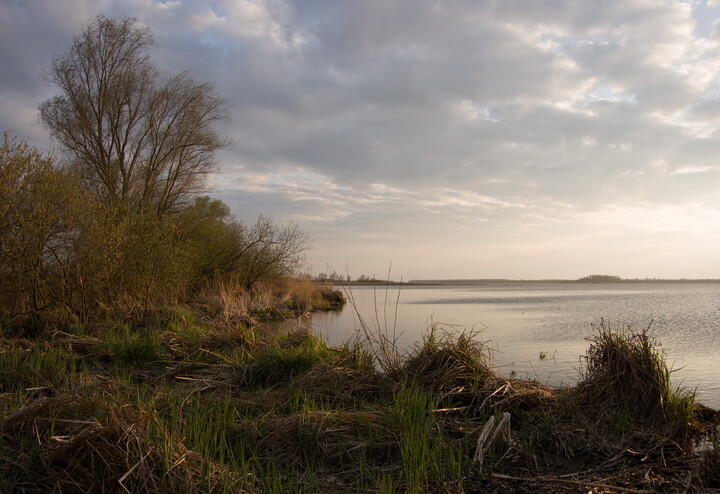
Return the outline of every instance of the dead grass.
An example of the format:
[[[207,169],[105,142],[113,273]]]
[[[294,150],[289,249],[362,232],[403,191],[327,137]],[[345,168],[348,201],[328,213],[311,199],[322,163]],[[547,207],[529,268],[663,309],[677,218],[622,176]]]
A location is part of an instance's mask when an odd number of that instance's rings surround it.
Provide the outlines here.
[[[417,380],[420,384],[438,393],[455,392],[465,390],[482,389],[487,382],[497,381],[497,376],[490,368],[491,355],[488,345],[478,340],[479,333],[474,331],[463,331],[458,334],[453,333],[435,324],[424,337],[424,341],[416,346],[406,357],[402,369],[408,378]]]
[[[699,432],[694,421],[694,393],[671,387],[671,375],[662,346],[653,339],[648,329],[637,331],[628,326],[612,325],[602,320],[589,340],[589,345],[581,372],[581,378],[569,397],[573,407],[577,408],[579,414],[621,432],[624,428],[634,430],[640,427],[648,428],[684,447]]]
[[[77,397],[61,398],[40,398],[29,403],[0,422],[2,434],[2,456],[6,459],[16,456],[17,460],[0,467],[0,472],[4,485],[18,491],[78,493],[97,492],[117,492],[148,493],[188,490],[200,487],[206,492],[223,491],[225,483],[241,484],[226,469],[216,465],[202,472],[203,461],[178,443],[172,451],[163,450],[150,440],[148,432],[152,421],[156,429],[158,424],[151,416],[125,404],[114,404],[95,399]],[[169,434],[168,430],[156,430],[155,434]],[[32,446],[26,444],[30,438],[34,442]],[[13,452],[22,452],[17,457]]]
[[[227,324],[253,326],[262,321],[287,317],[300,317],[313,311],[337,309],[344,305],[345,299],[340,291],[334,290],[331,285],[318,284],[308,280],[286,279],[258,282],[248,292],[239,280],[234,278],[210,281],[193,299],[192,304],[194,308],[206,316],[206,321],[215,323],[219,320]]]
[[[421,344],[402,354],[387,336],[383,354],[397,360],[386,371],[370,351],[375,347],[359,340],[338,348],[329,347],[306,327],[288,331],[235,324],[220,311],[213,321],[203,305],[174,307],[150,322],[122,323],[124,329],[111,336],[117,321],[44,332],[37,339],[0,338],[0,366],[5,380],[0,396],[0,492],[346,492],[650,492],[698,492],[719,486],[718,454],[714,443],[699,457],[688,448],[694,434],[678,435],[678,428],[702,425],[709,431],[717,424],[717,412],[687,401],[691,416],[683,426],[683,408],[672,400],[684,397],[672,390],[659,346],[647,334],[599,332],[590,342],[582,381],[577,388],[553,389],[536,382],[506,379],[493,372],[490,351],[480,332],[431,328]],[[138,360],[133,365],[101,357],[110,337],[134,339],[143,334],[160,334],[160,361]],[[488,451],[482,468],[472,462],[476,444],[489,417],[511,414],[511,442]]]

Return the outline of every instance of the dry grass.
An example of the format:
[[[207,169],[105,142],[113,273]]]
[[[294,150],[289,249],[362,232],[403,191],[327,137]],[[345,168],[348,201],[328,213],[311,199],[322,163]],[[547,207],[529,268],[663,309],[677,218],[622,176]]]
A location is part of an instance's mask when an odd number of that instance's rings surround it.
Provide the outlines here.
[[[192,304],[195,309],[204,315],[207,324],[216,324],[219,320],[232,326],[239,325],[253,326],[263,321],[287,317],[298,317],[306,315],[313,311],[337,309],[344,305],[345,299],[340,291],[334,290],[331,285],[313,283],[309,280],[286,279],[258,282],[250,290],[246,290],[237,278],[210,281],[194,298]]]
[[[641,331],[635,331],[630,327],[612,326],[603,320],[594,330],[581,372],[581,378],[570,397],[572,402],[585,416],[623,427],[635,428],[639,426],[648,427],[678,442],[682,446],[693,437],[695,427],[693,423],[694,396],[692,392],[673,388],[670,381],[671,373],[661,346],[649,335],[649,328]]]
[[[13,451],[22,452],[14,464],[0,467],[0,477],[16,491],[79,493],[94,492],[116,492],[149,493],[190,490],[200,486],[205,492],[223,491],[228,482],[239,487],[240,483],[226,469],[216,465],[202,472],[202,460],[178,443],[172,451],[162,449],[148,437],[152,421],[156,434],[171,434],[164,430],[157,430],[158,423],[152,417],[125,404],[113,404],[103,400],[76,397],[64,398],[40,398],[26,405],[1,421],[3,459],[14,458]],[[31,446],[26,443],[31,439],[35,444]]]
[[[553,389],[536,382],[504,379],[492,371],[491,353],[480,332],[431,327],[421,344],[402,354],[391,337],[361,330],[359,339],[338,348],[329,347],[306,327],[287,331],[234,323],[220,309],[212,320],[205,304],[170,308],[151,322],[108,322],[43,333],[39,339],[0,339],[0,371],[4,380],[0,395],[0,492],[221,492],[509,492],[592,492],[701,491],[718,485],[718,457],[714,443],[700,459],[684,446],[693,434],[677,435],[680,428],[699,422],[710,429],[718,413],[690,403],[691,414],[683,427],[680,395],[672,391],[659,347],[646,333],[600,331],[591,341],[581,384],[575,389]],[[482,469],[472,462],[475,446],[488,418],[508,412],[511,416],[510,446],[488,451]],[[160,359],[125,360],[103,356],[109,346],[155,334],[160,336],[153,351]]]
[[[465,390],[482,389],[487,382],[497,381],[497,375],[490,369],[491,353],[487,344],[478,340],[479,333],[474,331],[463,331],[457,334],[442,328],[438,325],[434,325],[424,337],[423,343],[418,345],[406,356],[402,369],[409,378],[417,380],[422,386],[429,388],[438,393],[457,392]]]
[[[665,418],[665,408],[671,393],[669,374],[661,348],[652,339],[647,330],[637,332],[631,328],[612,328],[603,320],[590,339],[580,380],[573,394],[579,405],[594,406],[601,404],[606,409],[631,413],[634,418],[640,421],[654,424]]]
[[[272,416],[250,423],[243,423],[235,428],[235,441],[254,452],[259,457],[274,458],[277,465],[292,465],[314,456],[319,466],[321,463],[326,470],[341,471],[343,463],[352,464],[358,460],[360,454],[368,455],[368,461],[377,462],[381,460],[380,456],[396,455],[398,451],[397,441],[395,441],[386,414],[380,410],[373,411],[355,410],[307,410],[283,416]],[[377,456],[369,458],[369,451]]]

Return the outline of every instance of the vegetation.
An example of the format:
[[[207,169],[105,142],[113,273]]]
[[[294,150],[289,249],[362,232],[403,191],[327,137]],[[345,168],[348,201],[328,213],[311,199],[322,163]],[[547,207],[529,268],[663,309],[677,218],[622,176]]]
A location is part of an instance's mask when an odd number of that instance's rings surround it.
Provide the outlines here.
[[[578,282],[585,283],[613,283],[622,282],[623,279],[617,276],[609,275],[600,275],[594,274],[596,275],[591,275],[578,279]]]
[[[262,215],[252,227],[235,220],[222,202],[200,195],[215,152],[227,143],[211,127],[226,115],[224,103],[208,83],[196,83],[186,75],[162,75],[146,57],[151,34],[132,20],[98,17],[85,28],[67,54],[55,60],[49,77],[61,93],[40,106],[41,118],[70,159],[65,163],[5,134],[0,159],[0,492],[392,492],[573,491],[703,490],[720,487],[716,412],[695,403],[691,392],[672,388],[663,354],[647,333],[600,324],[590,344],[579,385],[571,389],[550,389],[538,383],[501,378],[492,369],[491,354],[476,332],[449,333],[434,325],[416,347],[403,354],[386,326],[369,327],[362,319],[356,336],[340,347],[330,347],[306,327],[266,324],[271,320],[342,306],[345,297],[327,285],[290,278],[302,262],[308,239],[295,225],[278,225]],[[707,443],[702,455],[692,453],[698,439]]]
[[[252,323],[253,309],[237,298],[214,298],[216,290],[193,306],[177,306],[146,320],[115,320],[43,330],[32,340],[14,338],[6,326],[0,349],[0,491],[129,492],[474,492],[528,490],[535,492],[703,491],[720,486],[716,433],[717,413],[694,403],[691,393],[671,388],[662,353],[646,333],[600,324],[591,341],[579,385],[569,389],[550,389],[538,383],[502,378],[492,371],[489,350],[474,333],[449,334],[434,326],[419,345],[400,357],[390,373],[381,370],[363,332],[342,347],[330,347],[304,327],[285,330]],[[510,441],[488,443],[481,464],[473,460],[488,419],[510,413]],[[693,446],[703,437],[708,445],[702,454],[693,454]],[[268,287],[254,298],[270,297],[277,287]],[[305,281],[302,290],[317,290],[317,285]],[[387,349],[385,355],[399,355],[397,349]]]
[[[223,283],[238,284],[249,292],[257,283],[288,278],[302,265],[309,238],[294,224],[278,224],[263,215],[250,227],[232,217],[226,204],[201,195],[207,174],[214,169],[213,154],[228,143],[214,132],[212,125],[226,117],[226,105],[210,84],[194,82],[187,74],[166,75],[159,72],[146,54],[153,40],[148,30],[132,19],[112,19],[100,16],[89,23],[66,54],[55,59],[48,79],[57,86],[60,94],[40,105],[40,116],[53,137],[62,145],[66,161],[45,154],[5,133],[0,153],[0,319],[31,332],[39,331],[46,322],[66,319],[82,324],[109,314],[148,317],[150,313]]]

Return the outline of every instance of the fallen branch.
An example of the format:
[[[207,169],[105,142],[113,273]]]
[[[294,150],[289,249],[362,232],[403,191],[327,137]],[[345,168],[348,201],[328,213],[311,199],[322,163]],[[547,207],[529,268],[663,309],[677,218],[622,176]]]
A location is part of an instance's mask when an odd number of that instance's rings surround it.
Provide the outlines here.
[[[510,480],[530,484],[534,482],[556,482],[570,484],[584,487],[588,487],[602,489],[608,489],[612,492],[623,492],[633,494],[647,494],[655,491],[645,490],[640,490],[613,485],[600,483],[589,481],[581,481],[558,477],[534,477],[530,478],[526,477],[519,477],[496,473],[492,473],[490,477],[502,480]]]

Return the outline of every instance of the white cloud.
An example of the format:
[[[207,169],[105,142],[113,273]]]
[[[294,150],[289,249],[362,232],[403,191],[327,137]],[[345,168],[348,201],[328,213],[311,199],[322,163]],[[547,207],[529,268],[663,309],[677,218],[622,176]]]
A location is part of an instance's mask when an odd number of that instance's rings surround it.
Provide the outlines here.
[[[594,228],[626,234],[636,225],[641,234],[662,234],[667,246],[695,227],[712,233],[713,209],[719,206],[717,157],[720,153],[720,30],[713,26],[720,13],[720,5],[659,0],[467,1],[452,4],[398,0],[383,2],[337,2],[333,0],[224,0],[198,1],[116,0],[63,2],[38,0],[0,3],[0,101],[0,126],[39,141],[43,134],[34,116],[37,104],[52,93],[38,81],[54,54],[63,53],[84,23],[102,11],[109,15],[134,15],[154,30],[157,45],[151,54],[163,71],[189,70],[197,80],[211,80],[232,105],[233,121],[222,128],[238,144],[220,155],[222,173],[212,179],[217,193],[247,222],[260,212],[301,222],[320,239],[342,250],[352,247],[334,241],[353,238],[359,253],[372,252],[375,260],[394,249],[427,254],[456,243],[459,270],[470,261],[473,246],[486,242],[485,254],[502,261],[538,249],[551,259],[560,241],[581,250],[596,239]],[[534,262],[562,270],[562,262],[539,257]],[[395,240],[370,246],[370,238]]]

